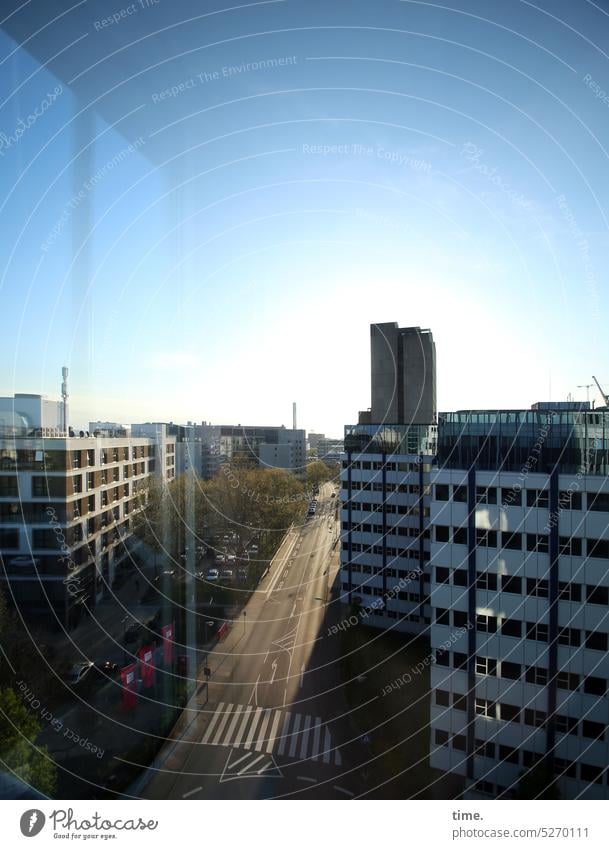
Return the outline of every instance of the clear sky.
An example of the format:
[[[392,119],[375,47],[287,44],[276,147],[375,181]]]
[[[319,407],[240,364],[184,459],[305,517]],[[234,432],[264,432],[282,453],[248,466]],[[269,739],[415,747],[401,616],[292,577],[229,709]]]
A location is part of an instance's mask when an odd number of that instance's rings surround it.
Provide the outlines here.
[[[600,3],[553,0],[530,2],[292,2],[203,4],[158,2],[154,4],[89,3],[45,27],[41,2],[4,20],[0,34],[0,320],[1,394],[23,391],[59,395],[61,365],[70,366],[73,421],[203,420],[219,423],[291,424],[291,401],[297,400],[300,426],[337,436],[369,402],[369,323],[387,321],[432,328],[436,342],[439,409],[528,406],[535,400],[584,398],[593,373],[609,388],[608,323],[609,15]]]

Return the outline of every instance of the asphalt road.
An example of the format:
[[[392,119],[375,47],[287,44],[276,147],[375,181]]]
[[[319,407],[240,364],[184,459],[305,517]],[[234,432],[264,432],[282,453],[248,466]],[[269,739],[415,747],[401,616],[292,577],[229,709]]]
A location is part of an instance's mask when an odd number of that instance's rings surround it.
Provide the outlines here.
[[[353,795],[341,740],[341,717],[345,711],[336,661],[336,640],[327,639],[329,592],[338,572],[338,526],[334,517],[337,498],[331,498],[332,486],[327,483],[319,493],[317,515],[288,534],[263,580],[228,637],[208,656],[211,678],[207,691],[203,686],[189,704],[192,719],[181,740],[169,742],[161,752],[151,778],[139,795],[149,798],[262,798],[285,797],[349,798]]]

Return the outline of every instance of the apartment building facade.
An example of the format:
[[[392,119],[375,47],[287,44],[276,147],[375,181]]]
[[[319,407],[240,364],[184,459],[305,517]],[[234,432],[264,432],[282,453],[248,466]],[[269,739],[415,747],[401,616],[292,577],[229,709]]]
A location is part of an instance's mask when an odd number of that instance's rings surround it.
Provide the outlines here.
[[[343,601],[356,605],[368,625],[416,634],[424,633],[430,625],[428,562],[430,555],[429,526],[431,464],[435,454],[436,425],[375,425],[359,424],[345,427],[345,451],[341,459],[341,553],[340,576]]]
[[[26,616],[49,615],[66,628],[78,623],[84,605],[92,608],[112,586],[119,564],[129,556],[132,518],[140,505],[140,494],[152,474],[169,481],[175,474],[175,441],[162,430],[153,436],[113,437],[91,437],[43,436],[25,422],[21,428],[12,427],[9,435],[0,433],[0,553],[2,586]]]
[[[559,794],[565,798],[609,798],[609,480],[609,413],[563,410],[537,407],[521,411],[467,411],[440,416],[437,466],[431,474],[430,529],[431,645],[434,661],[431,672],[431,765],[466,777],[470,797],[511,797],[524,780],[540,788],[555,776]]]

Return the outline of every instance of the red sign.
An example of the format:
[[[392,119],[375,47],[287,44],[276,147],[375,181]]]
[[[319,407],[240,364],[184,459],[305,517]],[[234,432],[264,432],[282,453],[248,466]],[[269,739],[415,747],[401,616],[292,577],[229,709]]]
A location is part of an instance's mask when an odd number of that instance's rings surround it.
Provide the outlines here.
[[[172,664],[173,657],[174,641],[173,643],[174,633],[174,623],[163,626],[162,625],[163,648],[163,663],[168,666]]]
[[[142,687],[145,689],[152,687],[155,679],[154,653],[154,649],[152,645],[142,646],[138,652],[141,667],[142,683]]]
[[[217,630],[217,634],[218,640],[222,640],[228,633],[230,628],[228,623],[224,622]]]
[[[137,692],[136,694],[137,683],[136,664],[133,663],[121,669],[121,681],[123,693],[123,706],[125,710],[130,710],[135,708],[137,703]]]

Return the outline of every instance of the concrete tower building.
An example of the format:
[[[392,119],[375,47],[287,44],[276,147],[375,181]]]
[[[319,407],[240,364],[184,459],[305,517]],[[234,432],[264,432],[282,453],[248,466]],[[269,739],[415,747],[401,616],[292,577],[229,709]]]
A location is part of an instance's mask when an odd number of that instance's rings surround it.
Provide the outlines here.
[[[431,330],[415,327],[399,328],[396,322],[371,324],[371,423],[412,424],[428,424],[436,421],[436,365],[435,346]]]

